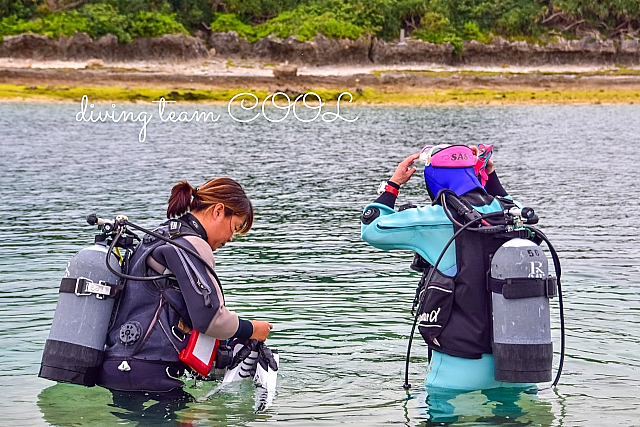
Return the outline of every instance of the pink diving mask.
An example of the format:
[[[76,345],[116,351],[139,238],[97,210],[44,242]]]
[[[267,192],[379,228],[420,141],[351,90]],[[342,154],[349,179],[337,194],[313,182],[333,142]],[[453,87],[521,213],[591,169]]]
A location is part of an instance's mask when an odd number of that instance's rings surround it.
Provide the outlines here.
[[[485,186],[488,176],[485,169],[493,153],[493,149],[492,145],[479,144],[478,147],[477,161],[474,166],[474,170],[480,181],[483,187]]]
[[[454,145],[443,144],[439,145],[427,145],[421,150],[419,159],[424,162],[426,167],[430,165],[434,167],[445,168],[459,168],[474,167],[477,162],[477,158],[469,147],[462,145]]]
[[[426,164],[424,165],[442,168],[459,168],[474,167],[474,171],[483,187],[486,183],[488,176],[485,169],[493,153],[493,149],[492,145],[479,144],[476,156],[469,147],[462,145],[457,145],[442,144],[438,145],[427,145],[421,150],[419,159]]]

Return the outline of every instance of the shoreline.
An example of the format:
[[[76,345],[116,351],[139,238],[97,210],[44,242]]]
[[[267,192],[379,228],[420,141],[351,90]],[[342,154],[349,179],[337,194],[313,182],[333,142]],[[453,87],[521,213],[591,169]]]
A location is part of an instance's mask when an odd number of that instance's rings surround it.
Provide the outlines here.
[[[277,64],[223,60],[176,63],[149,62],[96,64],[90,61],[38,61],[1,58],[0,63],[0,101],[79,101],[84,94],[94,101],[146,102],[163,97],[187,102],[226,103],[237,93],[252,92],[262,99],[269,94],[284,92],[293,97],[309,92],[318,93],[323,101],[335,102],[341,92],[353,94],[355,105],[495,105],[640,103],[640,68],[583,66],[501,67],[457,67],[430,65],[298,67],[293,75],[274,77]]]
[[[338,96],[342,93],[347,92],[354,96],[350,106],[403,106],[410,107],[433,106],[505,106],[528,105],[589,105],[612,104],[640,104],[640,92],[636,90],[576,90],[572,91],[528,90],[511,91],[482,89],[462,89],[436,90],[428,92],[410,91],[392,91],[378,92],[370,90],[361,94],[351,92],[347,89],[332,91],[311,88],[305,92],[284,92],[289,96],[292,103],[296,97],[305,93],[316,93],[327,105],[335,105]],[[245,88],[226,89],[217,91],[163,90],[156,88],[143,88],[99,87],[105,96],[93,91],[95,87],[76,86],[72,90],[66,87],[33,87],[0,84],[0,102],[52,102],[79,103],[83,95],[87,95],[91,102],[148,103],[164,98],[168,101],[177,101],[183,104],[198,104],[227,105],[236,94],[249,93],[256,95],[260,104],[267,96],[276,93]],[[341,100],[341,105],[349,104],[349,98],[346,94]],[[286,105],[286,100],[282,97],[277,100],[277,105]],[[312,95],[308,100],[309,104],[314,104],[315,99]],[[251,98],[245,96],[246,102],[252,103]],[[240,102],[241,98],[234,102]]]

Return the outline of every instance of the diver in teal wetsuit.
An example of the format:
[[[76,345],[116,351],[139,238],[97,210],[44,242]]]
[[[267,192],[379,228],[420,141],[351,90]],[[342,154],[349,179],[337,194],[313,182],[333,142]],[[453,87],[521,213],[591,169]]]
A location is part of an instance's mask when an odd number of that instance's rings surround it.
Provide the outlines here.
[[[432,147],[410,156],[400,163],[390,180],[380,186],[380,197],[366,207],[362,216],[362,239],[375,247],[385,250],[404,249],[413,251],[422,257],[430,267],[436,263],[447,243],[453,237],[455,225],[438,202],[443,190],[450,190],[461,200],[483,214],[502,211],[504,207],[495,196],[507,196],[496,175],[491,161],[486,162],[485,186],[479,181],[475,170],[477,149],[460,145]],[[494,365],[491,350],[491,301],[486,285],[486,276],[490,263],[490,256],[504,242],[475,233],[462,232],[448,248],[441,259],[431,282],[435,286],[427,286],[426,303],[420,314],[419,330],[431,350],[431,354],[426,377],[426,388],[443,388],[453,390],[483,390],[501,387],[528,387],[532,384],[505,383],[494,380]],[[424,172],[427,189],[434,204],[395,211],[394,207],[400,186],[408,182],[416,169],[412,166],[419,157],[426,163]]]

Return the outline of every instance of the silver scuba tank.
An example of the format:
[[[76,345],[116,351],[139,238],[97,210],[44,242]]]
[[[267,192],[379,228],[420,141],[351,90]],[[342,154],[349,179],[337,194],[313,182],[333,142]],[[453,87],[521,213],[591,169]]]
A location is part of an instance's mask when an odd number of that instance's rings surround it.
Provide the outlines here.
[[[498,381],[517,383],[532,383],[550,381],[552,376],[553,346],[551,339],[550,322],[549,299],[558,293],[555,278],[549,277],[548,262],[545,254],[539,246],[528,240],[516,238],[503,244],[495,253],[491,262],[490,276],[488,282],[492,297],[493,321],[493,341],[492,345],[495,367],[494,377]]]
[[[99,243],[81,250],[69,261],[61,283],[59,296],[49,335],[44,348],[39,376],[50,380],[73,383],[88,386],[95,385],[97,372],[102,365],[107,332],[114,304],[114,297],[118,288],[119,278],[107,269],[106,262],[108,247]],[[113,253],[109,259],[111,267],[117,271],[122,271],[117,258]]]

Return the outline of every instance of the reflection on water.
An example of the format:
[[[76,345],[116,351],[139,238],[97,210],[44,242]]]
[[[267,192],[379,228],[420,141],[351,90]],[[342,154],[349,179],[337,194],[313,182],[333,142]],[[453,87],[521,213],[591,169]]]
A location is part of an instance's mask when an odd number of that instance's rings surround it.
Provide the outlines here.
[[[441,389],[430,389],[425,401],[424,413],[428,419],[421,425],[430,426],[455,424],[456,425],[474,425],[478,426],[491,425],[515,426],[536,425],[548,426],[553,425],[556,418],[553,414],[551,401],[541,400],[539,396],[551,396],[553,392],[549,390],[538,392],[534,390],[527,392],[516,389],[499,389],[469,392],[458,392]],[[553,395],[554,401],[558,397]]]
[[[140,426],[169,425],[203,425],[199,422],[206,422],[205,425],[243,425],[253,420],[269,418],[267,414],[254,414],[255,404],[253,397],[256,388],[248,381],[243,383],[234,383],[205,402],[195,402],[195,396],[203,395],[209,388],[200,383],[196,388],[191,383],[185,388],[185,392],[151,396],[140,393],[131,393],[111,392],[100,387],[87,388],[69,384],[57,384],[46,388],[38,395],[37,404],[45,421],[53,426],[76,425],[136,425]]]
[[[476,426],[513,425],[638,425],[640,414],[632,391],[640,385],[639,307],[640,263],[636,217],[640,203],[633,195],[638,168],[630,161],[636,149],[638,106],[560,106],[492,108],[357,108],[358,122],[306,123],[288,119],[280,123],[162,124],[151,129],[144,144],[137,141],[137,125],[78,123],[74,120],[77,105],[0,103],[0,189],[0,376],[2,421],[8,425],[208,425],[253,425],[268,421],[291,425],[384,424]],[[215,253],[228,305],[245,318],[266,318],[276,326],[268,345],[279,350],[281,363],[276,400],[268,410],[255,414],[255,387],[250,383],[234,384],[203,402],[190,401],[180,405],[148,402],[125,406],[104,389],[54,384],[36,376],[57,299],[57,288],[68,258],[92,241],[94,230],[83,221],[92,211],[104,216],[123,214],[143,226],[153,227],[162,220],[171,186],[182,178],[196,184],[223,174],[241,181],[254,203],[257,217],[252,232]],[[419,276],[408,268],[413,255],[405,252],[384,253],[359,240],[360,209],[376,197],[378,182],[390,176],[398,162],[427,143],[493,143],[497,168],[507,189],[519,200],[536,209],[541,226],[558,251],[562,260],[567,334],[567,358],[557,394],[512,396],[499,391],[438,396],[420,386],[426,367],[426,346],[416,341],[412,352],[410,396],[402,388],[406,343],[412,320],[410,308]],[[425,203],[426,195],[418,173],[401,191],[399,203]],[[186,390],[195,397],[208,393],[216,384],[199,384]],[[558,351],[557,300],[552,302],[553,338]]]

